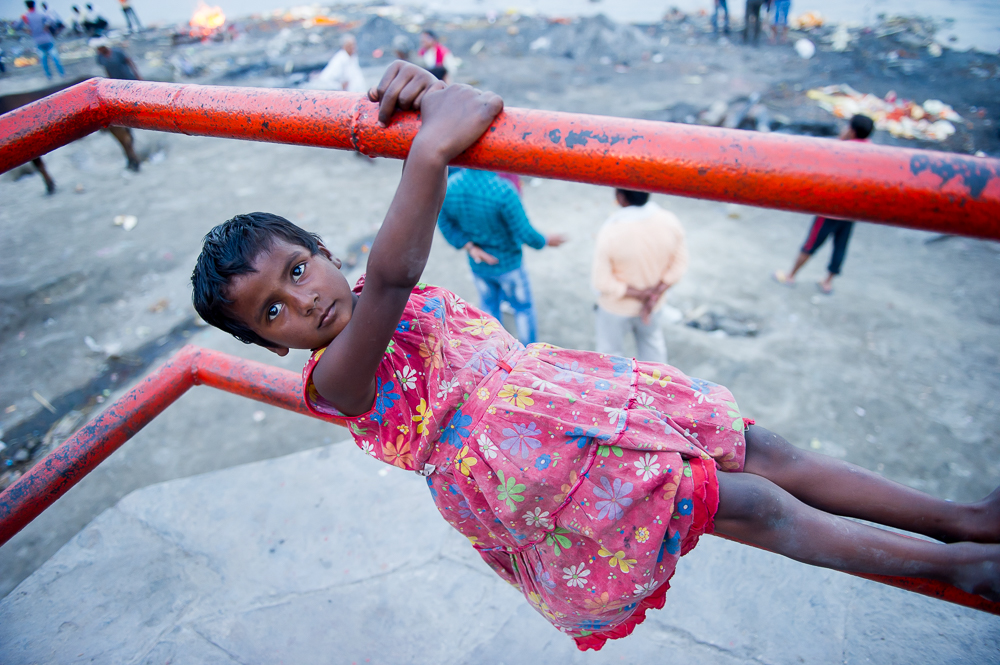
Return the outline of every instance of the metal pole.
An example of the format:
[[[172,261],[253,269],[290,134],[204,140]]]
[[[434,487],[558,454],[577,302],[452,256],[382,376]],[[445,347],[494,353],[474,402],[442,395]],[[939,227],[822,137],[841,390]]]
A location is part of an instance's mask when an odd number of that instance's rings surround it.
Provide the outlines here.
[[[887,224],[937,232],[1000,239],[1000,160],[869,144],[639,120],[509,108],[500,116],[483,138],[455,161],[456,165],[650,191]],[[376,106],[359,94],[333,92],[182,85],[150,82],[94,79],[0,116],[0,173],[108,124],[170,132],[356,150],[371,156],[405,158],[420,121],[416,114],[399,114],[387,129],[378,126]]]

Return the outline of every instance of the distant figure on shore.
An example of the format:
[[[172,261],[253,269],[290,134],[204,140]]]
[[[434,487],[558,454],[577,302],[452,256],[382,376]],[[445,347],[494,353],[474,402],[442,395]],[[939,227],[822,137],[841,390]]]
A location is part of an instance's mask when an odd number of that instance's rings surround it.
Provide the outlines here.
[[[366,84],[358,59],[356,38],[350,34],[345,34],[341,39],[341,49],[336,53],[314,81],[314,87],[331,90],[339,90],[353,92],[367,92]]]
[[[816,217],[805,242],[790,272],[776,271],[772,277],[780,284],[791,286],[795,284],[795,276],[811,257],[824,243],[829,236],[833,235],[833,251],[828,267],[828,276],[817,284],[818,288],[825,294],[830,295],[833,291],[833,280],[840,272],[847,250],[854,223],[853,221]],[[857,113],[851,119],[849,124],[840,135],[840,140],[853,140],[867,142],[874,128],[874,123],[870,117]]]
[[[411,53],[414,47],[412,41],[407,35],[400,34],[393,37],[393,48],[396,58],[405,62],[411,62]]]
[[[592,269],[592,284],[599,294],[596,316],[596,349],[599,353],[624,357],[624,338],[629,331],[635,336],[637,349],[636,358],[641,361],[667,363],[667,349],[663,332],[656,315],[665,302],[665,293],[687,272],[688,256],[683,228],[676,216],[650,201],[648,193],[621,189],[615,189],[615,199],[622,208],[608,219],[598,232]]]
[[[420,47],[419,54],[425,67],[436,77],[441,80],[450,83],[454,73],[458,69],[459,61],[448,48],[441,44],[437,36],[433,31],[426,30],[420,34]]]
[[[130,3],[130,0],[120,0],[121,7],[126,20],[129,33],[134,32],[141,31],[143,28],[135,12]],[[133,28],[132,24],[133,20],[135,23],[135,28]]]
[[[54,9],[50,9],[45,1],[41,3],[42,11],[49,22],[49,28],[53,37],[58,37],[61,32],[65,29],[65,25],[62,20],[60,15]]]
[[[124,80],[142,80],[139,72],[134,62],[123,49],[111,46],[110,42],[105,38],[94,38],[89,44],[97,51],[96,60],[105,70],[108,78]],[[110,126],[106,129],[120,142],[127,159],[127,169],[137,173],[140,169],[140,159],[134,149],[134,141],[130,128],[115,126]]]
[[[71,31],[76,35],[82,35],[85,31],[83,24],[83,17],[78,6],[76,5],[71,5],[72,17]]]
[[[730,34],[729,14],[727,0],[715,0],[714,9],[711,21],[712,22],[713,34],[718,34],[719,28],[718,23],[718,19],[720,12],[724,13],[724,34]]]
[[[456,248],[467,251],[474,280],[481,297],[482,309],[497,319],[501,319],[501,301],[506,302],[514,309],[518,338],[524,345],[537,340],[537,319],[527,273],[522,264],[522,244],[541,250],[544,246],[557,247],[565,242],[565,236],[557,234],[545,237],[533,228],[525,213],[520,199],[512,183],[492,172],[462,168],[449,177],[446,197],[438,218],[438,226],[447,242]]]
[[[774,0],[774,38],[779,43],[785,43],[788,30],[788,22],[791,0]]]
[[[49,19],[44,13],[36,11],[35,0],[26,0],[25,4],[27,11],[21,18],[19,27],[29,33],[40,54],[44,73],[48,79],[52,80],[52,74],[50,68],[50,59],[54,62],[60,77],[66,75],[58,56],[58,50],[55,43]]]
[[[769,7],[771,0],[747,0],[746,4],[743,34],[743,42],[747,44],[751,20],[754,24],[753,43],[756,47],[758,43],[760,30],[761,30],[761,19],[760,15],[761,9]]]
[[[94,9],[92,4],[86,3],[83,15],[82,25],[87,35],[91,37],[96,37],[102,35],[104,31],[108,28],[108,22]]]

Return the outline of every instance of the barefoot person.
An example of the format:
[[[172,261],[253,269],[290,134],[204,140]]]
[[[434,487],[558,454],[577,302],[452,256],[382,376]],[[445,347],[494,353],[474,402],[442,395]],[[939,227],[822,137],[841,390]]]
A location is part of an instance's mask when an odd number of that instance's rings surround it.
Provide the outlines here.
[[[790,272],[777,271],[772,275],[776,281],[785,285],[794,285],[796,275],[800,270],[829,237],[833,236],[833,252],[829,263],[827,277],[818,283],[819,290],[828,295],[833,293],[833,279],[839,275],[845,258],[854,223],[853,221],[816,217],[805,242]],[[841,134],[840,140],[848,140],[867,141],[874,128],[873,120],[866,115],[857,114],[852,117],[849,124]]]
[[[722,386],[689,377],[670,366],[539,344],[523,346],[492,318],[449,291],[421,282],[446,192],[446,166],[479,139],[503,107],[499,97],[464,86],[448,86],[414,65],[394,63],[368,98],[379,104],[379,120],[388,126],[396,109],[420,111],[422,122],[409,151],[396,193],[370,251],[366,275],[352,288],[320,238],[269,212],[238,215],[209,231],[192,276],[195,308],[206,322],[284,357],[292,348],[312,350],[303,372],[303,400],[314,416],[348,424],[363,453],[423,477],[442,516],[465,537],[494,572],[520,590],[538,612],[585,650],[630,634],[650,609],[661,608],[680,556],[694,548],[700,536],[715,531],[810,564],[863,574],[909,576],[940,580],[988,598],[1000,597],[1000,492],[979,503],[959,504],[937,499],[838,460],[800,449],[742,417],[732,393]],[[845,517],[920,533],[943,542],[919,540]]]
[[[650,202],[648,193],[621,189],[615,189],[616,202],[623,208],[608,219],[598,232],[592,269],[592,285],[599,295],[596,313],[596,351],[623,357],[625,336],[629,331],[635,336],[638,360],[662,363],[667,363],[667,349],[662,328],[656,315],[665,302],[665,293],[687,272],[688,256],[683,229],[675,215]]]
[[[91,39],[90,46],[96,50],[96,62],[104,68],[108,78],[126,80],[142,80],[135,63],[121,47],[113,47],[108,39],[103,37]],[[127,159],[127,168],[131,171],[136,172],[140,170],[140,159],[134,148],[134,140],[130,129],[126,127],[110,126],[106,128],[120,143]]]

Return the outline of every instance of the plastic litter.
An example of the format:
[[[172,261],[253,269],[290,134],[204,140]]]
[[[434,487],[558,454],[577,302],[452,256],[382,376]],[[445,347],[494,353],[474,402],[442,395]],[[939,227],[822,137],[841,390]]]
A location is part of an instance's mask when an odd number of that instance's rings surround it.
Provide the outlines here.
[[[122,227],[126,232],[132,230],[138,223],[137,217],[132,215],[119,215],[114,218],[114,225]]]
[[[796,41],[794,47],[795,50],[802,59],[811,59],[815,54],[816,50],[814,43],[807,39],[803,38]]]

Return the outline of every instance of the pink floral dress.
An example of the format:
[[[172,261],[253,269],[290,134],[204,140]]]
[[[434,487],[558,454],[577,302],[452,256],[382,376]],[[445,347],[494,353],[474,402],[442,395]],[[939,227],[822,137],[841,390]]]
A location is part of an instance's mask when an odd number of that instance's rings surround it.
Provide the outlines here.
[[[314,351],[303,371],[306,404],[314,414],[347,424],[364,453],[424,476],[442,517],[469,539],[489,566],[522,593],[554,626],[575,638],[580,649],[599,649],[607,639],[627,636],[651,608],[660,608],[679,557],[694,547],[701,533],[710,533],[718,502],[717,470],[742,471],[745,425],[732,394],[722,386],[686,376],[673,367],[539,344],[524,347],[493,319],[445,289],[420,284],[414,290],[376,376],[377,394],[370,412],[346,418],[317,393],[310,376],[324,349]]]

